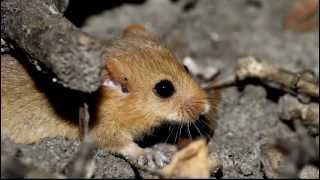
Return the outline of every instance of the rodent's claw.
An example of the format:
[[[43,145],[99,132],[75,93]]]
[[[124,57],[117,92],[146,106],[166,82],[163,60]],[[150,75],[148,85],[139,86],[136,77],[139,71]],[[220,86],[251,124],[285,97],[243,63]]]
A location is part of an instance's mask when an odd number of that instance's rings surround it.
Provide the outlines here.
[[[144,149],[144,155],[139,156],[137,160],[137,163],[142,166],[145,166],[151,169],[162,168],[169,163],[169,159],[163,152],[155,150],[149,148],[145,148],[147,149]]]
[[[156,158],[155,159],[157,165],[158,163],[160,167],[164,167],[164,165],[168,164],[170,162],[168,157],[165,155],[163,154],[165,153],[159,153],[159,155],[155,157],[158,157]]]

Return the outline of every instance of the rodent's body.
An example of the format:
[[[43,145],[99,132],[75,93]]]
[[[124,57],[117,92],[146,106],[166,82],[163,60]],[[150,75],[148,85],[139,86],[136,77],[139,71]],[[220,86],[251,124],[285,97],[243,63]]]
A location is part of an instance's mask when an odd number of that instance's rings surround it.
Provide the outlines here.
[[[6,55],[1,57],[1,125],[2,133],[18,143],[34,143],[44,137],[51,137],[60,136],[74,139],[80,137],[80,132],[79,127],[75,118],[67,119],[57,111],[50,101],[45,93],[37,86],[24,66],[11,56]],[[129,135],[126,135],[127,132],[137,136],[139,134],[134,132],[143,132],[148,127],[143,121],[143,117],[130,118],[130,124],[125,118],[129,114],[121,110],[121,104],[117,104],[113,101],[105,101],[102,99],[108,99],[114,95],[106,89],[100,91],[98,95],[100,99],[95,121],[91,131],[98,145],[109,148],[121,146],[129,141]],[[59,98],[57,93],[55,98]],[[69,111],[66,107],[64,111]],[[104,108],[101,106],[107,106]]]
[[[61,117],[55,111],[45,94],[40,91],[26,69],[14,58],[5,54],[4,56],[1,56],[1,129],[4,134],[10,137],[19,143],[32,143],[43,137],[57,136],[59,135],[69,137],[75,137],[79,129],[72,127],[75,126],[67,121],[60,121]]]
[[[218,101],[209,101],[208,95],[193,81],[191,77],[178,62],[168,49],[161,47],[156,39],[139,26],[133,26],[127,28],[122,38],[114,41],[105,54],[106,68],[102,76],[103,84],[96,96],[97,97],[94,123],[91,127],[91,132],[99,146],[127,155],[138,156],[144,151],[132,141],[147,132],[153,127],[161,123],[165,120],[180,122],[193,122],[202,114],[208,113],[209,109],[215,110]],[[70,138],[79,138],[79,129],[76,118],[73,124],[58,113],[45,93],[41,92],[24,67],[18,62],[8,56],[3,56],[1,62],[1,125],[2,133],[20,143],[32,143],[44,137],[64,136]],[[173,85],[173,89],[169,87],[170,91],[160,92],[154,86],[164,82],[164,86]]]

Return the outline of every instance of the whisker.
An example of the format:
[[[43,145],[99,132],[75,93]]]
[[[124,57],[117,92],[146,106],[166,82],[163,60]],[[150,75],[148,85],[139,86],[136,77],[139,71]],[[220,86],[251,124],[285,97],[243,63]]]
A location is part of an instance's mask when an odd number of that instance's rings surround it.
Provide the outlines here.
[[[186,110],[185,110],[188,116],[191,117],[192,117],[192,112],[190,108],[188,108],[190,107],[186,108]]]
[[[180,124],[179,135],[179,139],[181,136],[182,124]]]
[[[179,133],[178,129],[179,128],[181,128],[181,124],[179,124],[179,126],[177,129],[175,137],[174,144],[176,144],[178,135],[178,131]]]
[[[205,131],[201,131],[206,134],[204,135],[206,136],[202,136],[210,139],[216,140],[216,137],[211,134],[210,134]],[[206,125],[204,126],[208,128],[210,128],[205,124],[204,123],[203,121],[199,121],[202,125]],[[195,126],[198,130],[198,133],[200,131],[196,124],[194,124]],[[211,129],[210,129],[211,131],[213,130]]]
[[[207,99],[209,100],[216,101],[229,102],[227,100],[220,97],[208,97]],[[229,98],[228,100],[230,100]]]
[[[203,136],[204,137],[205,137],[209,138],[210,136],[210,134],[208,132],[204,131],[202,131],[204,134],[204,135],[200,132]],[[196,128],[198,128],[198,131],[201,131],[197,126],[198,125],[194,124]],[[202,124],[206,126],[204,127],[208,127],[204,124]],[[211,129],[208,130],[213,131]],[[199,122],[200,122],[200,121],[199,120]]]
[[[170,131],[168,137],[166,138],[165,143],[167,143],[168,140],[169,140],[169,138],[171,135],[173,133],[174,127],[171,128],[169,127],[169,130]],[[171,130],[170,130],[171,129]]]
[[[189,129],[190,122],[188,122],[187,127],[188,134],[189,140],[189,142],[192,142],[192,137],[190,131],[190,127]]]
[[[200,124],[201,122],[202,124],[203,125],[207,128],[212,131],[214,130],[208,123],[203,120],[200,119],[198,120]]]
[[[225,126],[220,123],[218,122],[220,121],[216,121],[216,128],[214,129],[223,128],[221,129],[225,132],[230,132],[234,134],[238,134],[237,133],[230,129],[225,127]],[[200,119],[199,122],[202,122],[205,126],[206,124],[206,128],[207,126],[210,130],[214,130],[211,128],[210,129],[210,125],[205,121]]]
[[[196,129],[200,136],[205,137],[201,132],[200,130],[195,123],[192,122],[192,124]]]

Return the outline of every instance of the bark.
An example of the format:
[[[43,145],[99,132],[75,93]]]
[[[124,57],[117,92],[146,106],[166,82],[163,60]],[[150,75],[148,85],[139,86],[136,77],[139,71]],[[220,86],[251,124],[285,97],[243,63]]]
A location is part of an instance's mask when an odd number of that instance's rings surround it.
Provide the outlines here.
[[[100,85],[100,75],[103,65],[103,47],[102,43],[77,29],[72,23],[67,20],[59,10],[64,11],[67,1],[51,0],[1,0],[1,38],[25,52],[29,58],[28,59],[37,69],[43,73],[48,72],[53,75],[53,81],[59,83],[68,88],[85,92],[92,92],[98,89]]]

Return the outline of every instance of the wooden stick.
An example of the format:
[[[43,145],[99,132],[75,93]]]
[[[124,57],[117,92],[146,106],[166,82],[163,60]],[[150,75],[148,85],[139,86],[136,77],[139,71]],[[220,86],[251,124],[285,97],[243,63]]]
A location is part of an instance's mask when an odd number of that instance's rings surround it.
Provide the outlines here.
[[[1,0],[1,38],[15,47],[22,50],[27,56],[29,61],[34,64],[38,71],[45,74],[52,74],[53,81],[61,84],[66,87],[83,92],[92,92],[98,89],[100,85],[100,75],[103,65],[103,46],[101,42],[82,32],[66,19],[59,10],[64,9],[59,0]]]

